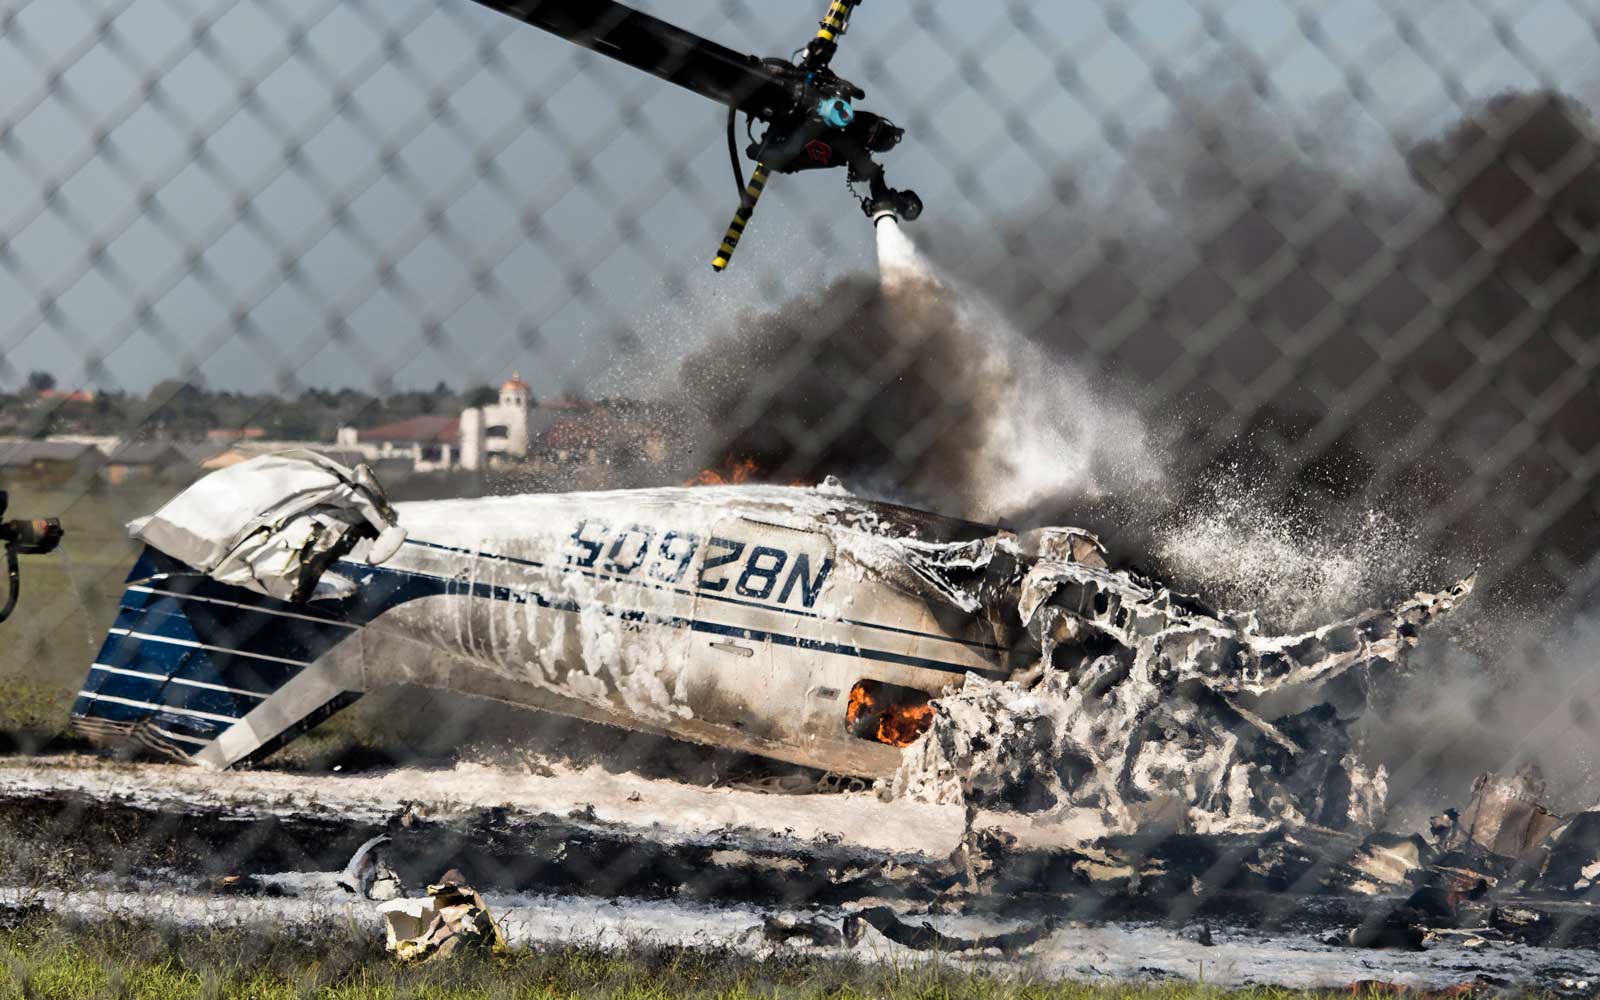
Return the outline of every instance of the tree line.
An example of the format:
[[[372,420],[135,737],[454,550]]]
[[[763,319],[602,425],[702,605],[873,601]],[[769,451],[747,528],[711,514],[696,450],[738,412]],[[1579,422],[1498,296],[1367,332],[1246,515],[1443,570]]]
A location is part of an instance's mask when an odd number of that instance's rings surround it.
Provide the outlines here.
[[[118,390],[95,390],[92,400],[56,392],[58,381],[48,372],[34,371],[15,392],[0,391],[0,435],[27,437],[67,434],[115,436],[130,439],[194,440],[206,437],[207,431],[259,428],[267,438],[282,440],[332,441],[340,426],[373,426],[430,414],[456,415],[464,408],[494,403],[499,391],[490,385],[457,390],[442,381],[430,390],[403,389],[384,395],[353,388],[330,389],[310,388],[293,397],[210,389],[191,380],[162,380],[144,394]]]

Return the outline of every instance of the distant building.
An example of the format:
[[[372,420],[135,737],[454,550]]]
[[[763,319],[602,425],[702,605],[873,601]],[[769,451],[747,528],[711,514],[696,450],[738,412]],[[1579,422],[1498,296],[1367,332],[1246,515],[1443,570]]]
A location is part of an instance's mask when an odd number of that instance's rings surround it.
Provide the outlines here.
[[[424,415],[373,427],[341,427],[337,435],[337,447],[359,450],[369,463],[390,463],[400,460],[408,461],[413,472],[427,472],[462,468],[474,471],[505,460],[522,461],[528,457],[535,426],[530,386],[515,373],[500,388],[498,404],[464,409],[459,416]]]
[[[49,435],[44,440],[54,443],[87,444],[95,447],[104,455],[108,456],[123,442],[118,436],[110,435],[57,434]]]
[[[412,471],[421,472],[450,469],[455,465],[461,423],[457,418],[443,415],[422,415],[408,419],[368,428],[343,427],[338,432],[337,447],[360,452],[369,463],[389,463],[400,459],[409,462]]]
[[[216,428],[206,431],[206,437],[208,441],[217,442],[228,442],[248,440],[259,440],[267,438],[265,428],[257,427],[241,427],[237,428]]]
[[[38,399],[57,402],[69,402],[91,404],[95,401],[97,395],[91,390],[80,390],[72,391],[53,389],[39,390]]]
[[[499,404],[463,410],[459,423],[461,466],[469,471],[482,468],[496,457],[523,460],[529,455],[530,411],[533,405],[530,386],[515,373],[501,386]]]
[[[173,443],[164,441],[136,441],[125,443],[114,449],[106,459],[100,474],[107,483],[116,486],[135,480],[147,480],[161,478],[176,469],[192,467],[188,456]]]
[[[661,404],[621,401],[614,401],[603,404],[569,404],[544,426],[538,436],[537,456],[543,462],[557,466],[590,465],[603,461],[620,466],[665,466],[677,459],[676,450],[681,444],[682,415],[677,411]]]
[[[56,484],[91,478],[105,464],[106,456],[91,444],[45,441],[26,439],[0,439],[0,477],[23,477],[47,483]]]

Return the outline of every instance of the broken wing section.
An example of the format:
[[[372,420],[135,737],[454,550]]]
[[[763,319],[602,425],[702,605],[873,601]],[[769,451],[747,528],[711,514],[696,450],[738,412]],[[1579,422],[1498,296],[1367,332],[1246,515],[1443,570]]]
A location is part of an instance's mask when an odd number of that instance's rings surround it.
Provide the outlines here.
[[[212,473],[194,484],[152,516],[129,525],[131,535],[223,584],[241,587],[284,601],[301,602],[317,596],[345,596],[351,589],[321,578],[330,564],[362,547],[366,563],[379,565],[393,555],[406,538],[395,513],[369,468],[363,464],[352,470],[313,452],[298,450],[264,456]]]

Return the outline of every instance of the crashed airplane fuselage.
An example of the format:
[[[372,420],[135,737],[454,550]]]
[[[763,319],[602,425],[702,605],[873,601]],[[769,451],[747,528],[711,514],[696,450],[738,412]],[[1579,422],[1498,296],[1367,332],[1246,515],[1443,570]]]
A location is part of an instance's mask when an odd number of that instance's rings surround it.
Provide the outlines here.
[[[1098,542],[1076,529],[1044,529],[1023,534],[856,497],[834,487],[728,486],[389,504],[369,475],[306,454],[263,458],[211,475],[132,530],[148,544],[132,573],[116,620],[73,708],[74,725],[97,740],[136,742],[202,765],[223,768],[261,758],[371,689],[404,684],[446,689],[850,774],[886,776],[932,720],[930,700],[974,675],[997,681],[1037,678],[1041,671],[1114,671],[1108,652],[1180,625],[1189,646],[1214,633],[1226,688],[1239,697],[1376,657],[1392,659],[1426,616],[1381,611],[1341,624],[1337,641],[1253,649],[1236,621],[1106,567]]]

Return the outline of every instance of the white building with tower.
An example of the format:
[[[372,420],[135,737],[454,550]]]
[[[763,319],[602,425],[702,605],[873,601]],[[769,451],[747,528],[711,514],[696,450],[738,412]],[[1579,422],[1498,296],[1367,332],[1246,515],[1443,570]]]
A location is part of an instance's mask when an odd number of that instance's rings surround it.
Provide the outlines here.
[[[529,385],[515,373],[500,387],[498,404],[463,409],[458,419],[447,415],[423,415],[385,425],[367,428],[341,427],[336,440],[341,447],[359,450],[367,461],[408,461],[413,471],[422,472],[456,469],[478,470],[500,461],[519,461],[527,458],[530,448],[530,417],[534,404]]]
[[[529,419],[533,403],[530,386],[515,373],[500,387],[499,404],[462,410],[460,421],[460,463],[462,468],[472,470],[483,468],[496,456],[525,460],[529,451]]]

